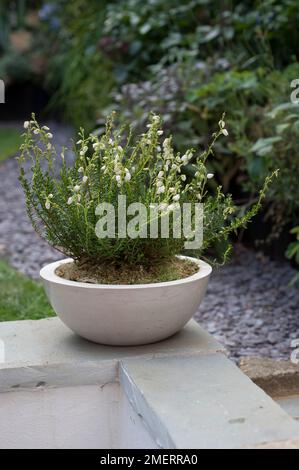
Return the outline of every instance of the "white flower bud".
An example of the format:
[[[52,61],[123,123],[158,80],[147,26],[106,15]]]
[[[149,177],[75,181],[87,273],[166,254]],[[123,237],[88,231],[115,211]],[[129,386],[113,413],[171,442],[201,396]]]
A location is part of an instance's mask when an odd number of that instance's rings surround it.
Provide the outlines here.
[[[74,192],[79,192],[80,190],[80,186],[78,185],[77,184],[74,188]]]
[[[165,187],[163,186],[159,186],[161,187],[158,187],[157,191],[157,195],[161,194],[165,192]]]
[[[173,200],[177,202],[178,201],[180,200],[180,195],[179,194],[175,194],[177,195],[173,196]]]
[[[69,197],[67,203],[69,205],[71,205],[73,201],[73,197]]]
[[[84,184],[85,183],[88,181],[88,176],[84,175],[86,176],[83,176],[82,180]]]
[[[29,121],[25,121],[24,124],[24,128],[27,129],[28,129],[28,128],[30,124],[30,122]]]
[[[125,177],[126,178],[124,178],[126,182],[130,181],[131,179],[131,174],[128,172],[126,172]]]
[[[212,173],[208,173],[207,175],[207,179],[212,179],[214,176],[214,174]]]
[[[50,133],[48,133],[46,134],[49,139],[52,139],[53,137],[54,136]]]
[[[50,201],[47,200],[45,204],[45,208],[48,210],[49,210],[51,206]]]
[[[224,136],[228,136],[228,131],[226,129],[222,129],[222,133]]]

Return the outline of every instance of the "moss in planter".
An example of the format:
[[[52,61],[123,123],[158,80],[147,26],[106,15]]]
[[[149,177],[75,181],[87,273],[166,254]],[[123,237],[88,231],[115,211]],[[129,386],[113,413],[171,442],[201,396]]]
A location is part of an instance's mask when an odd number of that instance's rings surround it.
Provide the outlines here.
[[[64,264],[56,269],[56,274],[65,279],[75,281],[96,284],[118,284],[125,285],[155,283],[171,281],[181,279],[195,274],[198,270],[198,265],[191,261],[176,258],[174,259],[165,261],[159,264],[155,264],[147,267],[142,265],[133,266],[124,264],[105,264],[93,267],[79,267],[73,262]]]

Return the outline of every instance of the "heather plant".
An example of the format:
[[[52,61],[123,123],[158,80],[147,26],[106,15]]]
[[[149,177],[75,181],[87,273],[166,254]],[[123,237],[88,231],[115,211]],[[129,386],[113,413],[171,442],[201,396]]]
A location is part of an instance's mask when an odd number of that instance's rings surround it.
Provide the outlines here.
[[[92,267],[103,264],[151,265],[155,263],[160,264],[183,252],[186,240],[195,236],[195,231],[179,238],[174,233],[175,218],[173,214],[178,205],[190,203],[192,208],[191,221],[195,218],[196,204],[203,203],[203,242],[195,255],[205,258],[210,247],[216,242],[228,240],[230,234],[240,227],[245,226],[258,211],[272,177],[267,177],[263,188],[260,192],[258,200],[245,215],[239,216],[230,195],[224,195],[219,186],[213,194],[208,191],[207,181],[215,176],[207,171],[207,159],[213,155],[213,148],[217,140],[228,135],[223,117],[219,122],[207,149],[197,155],[193,149],[188,149],[182,154],[174,152],[171,136],[164,136],[161,117],[151,113],[145,132],[136,138],[128,128],[115,129],[112,114],[107,121],[105,131],[100,137],[93,134],[85,135],[84,130],[80,130],[79,139],[73,146],[74,159],[70,165],[66,163],[64,148],[59,156],[52,142],[53,136],[47,126],[40,126],[33,115],[31,120],[24,123],[25,131],[19,159],[20,181],[25,192],[28,214],[35,230],[56,249],[73,258],[78,266]],[[113,237],[98,237],[96,231],[99,216],[98,205],[106,202],[117,209],[119,196],[126,196],[126,206],[123,213],[116,209],[116,222],[126,214],[126,208],[133,203],[143,203],[149,210],[144,227],[138,227],[148,233],[151,220],[151,207],[158,206],[157,218],[161,221],[166,214],[169,218],[169,236],[164,238],[160,228],[155,238],[139,236],[133,238],[116,231]],[[192,159],[195,178],[189,178],[183,171]],[[135,214],[131,213],[131,224]]]

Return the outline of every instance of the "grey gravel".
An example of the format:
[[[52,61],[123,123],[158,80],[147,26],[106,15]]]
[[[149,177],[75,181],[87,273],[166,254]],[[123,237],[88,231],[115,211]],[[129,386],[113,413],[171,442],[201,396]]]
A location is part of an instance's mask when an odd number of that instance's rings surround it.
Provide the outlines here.
[[[299,291],[298,286],[289,287],[289,283],[296,272],[285,262],[274,262],[260,254],[238,246],[231,263],[219,269],[214,272],[205,297],[196,316],[196,320],[227,348],[232,358],[236,360],[244,356],[263,356],[278,359],[289,359],[292,351],[291,344],[292,339],[299,339]]]
[[[243,356],[263,356],[279,359],[289,359],[292,351],[291,340],[299,338],[299,296],[298,285],[290,288],[288,284],[294,274],[294,270],[286,263],[274,262],[255,252],[240,247],[236,251],[231,263],[213,273],[205,298],[196,316],[196,320],[228,349],[232,358],[236,360]],[[16,269],[38,280],[40,268],[50,262],[61,258],[61,254],[52,249],[34,233],[26,214],[23,194],[18,181],[17,163],[15,159],[10,159],[0,165],[0,257],[6,253],[10,263]],[[66,145],[72,133],[70,128],[55,124],[50,125],[57,146]],[[66,158],[72,158],[70,154]]]

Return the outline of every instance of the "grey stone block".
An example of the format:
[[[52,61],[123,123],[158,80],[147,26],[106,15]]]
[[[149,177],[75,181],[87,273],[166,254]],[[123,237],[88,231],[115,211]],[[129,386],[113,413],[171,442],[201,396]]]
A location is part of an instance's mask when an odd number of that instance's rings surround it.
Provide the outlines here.
[[[119,360],[131,357],[162,357],[176,355],[189,356],[195,354],[208,354],[219,351],[226,351],[217,342],[194,321],[189,322],[183,330],[167,340],[154,344],[138,347],[116,347],[104,346],[87,341],[75,335],[57,318],[52,318],[36,321],[29,321],[7,322],[0,323],[0,339],[5,343],[5,362],[0,365],[0,391],[21,388],[34,388],[39,382],[43,382],[50,386],[59,386],[81,384],[103,383],[117,380],[117,369]]]
[[[288,415],[230,361],[222,353],[204,356],[151,359],[147,360],[129,359],[123,362],[121,372],[121,382],[132,405],[148,427],[160,447],[169,448],[238,448],[275,441],[299,438],[299,425]]]

